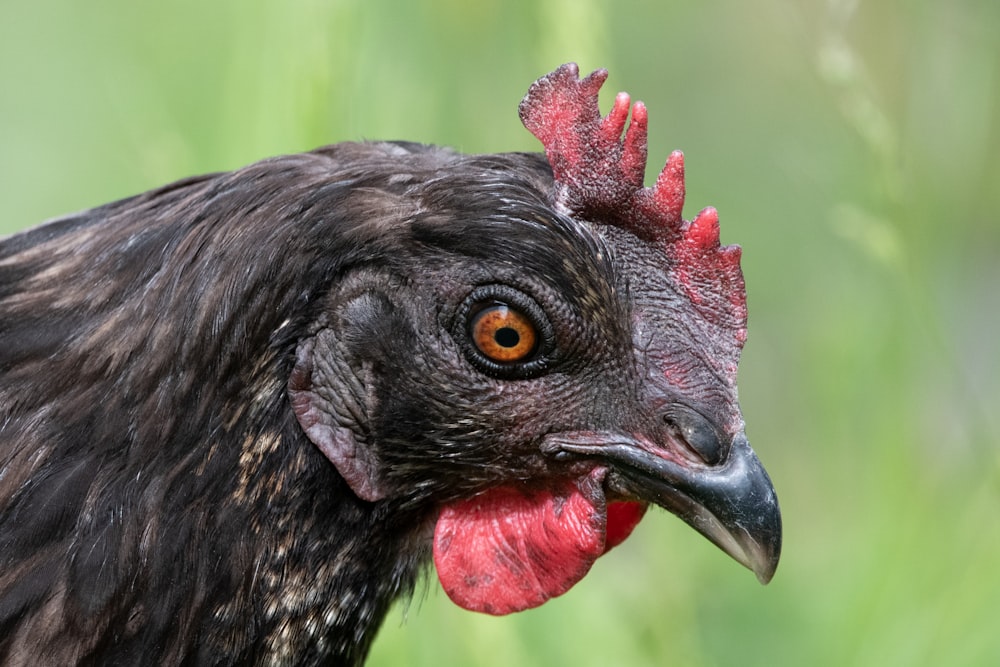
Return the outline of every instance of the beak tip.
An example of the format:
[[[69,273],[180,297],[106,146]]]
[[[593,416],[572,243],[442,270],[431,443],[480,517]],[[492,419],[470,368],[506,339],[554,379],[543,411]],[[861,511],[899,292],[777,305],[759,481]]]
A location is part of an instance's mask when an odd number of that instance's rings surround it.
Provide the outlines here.
[[[771,492],[764,494],[742,493],[743,501],[736,503],[737,511],[722,505],[716,508],[722,516],[716,516],[714,521],[696,523],[691,524],[735,560],[753,572],[760,583],[766,586],[772,579],[779,564],[782,547],[782,524],[780,510],[769,479],[758,463],[759,477],[751,488],[766,487]],[[703,507],[701,511],[708,511]],[[760,499],[755,501],[747,499]]]
[[[766,585],[770,583],[773,578],[777,568],[778,563],[778,559],[776,558],[765,564],[758,565],[758,567],[752,569],[758,580],[761,585]]]
[[[780,545],[771,544],[763,545],[755,541],[748,540],[740,544],[737,550],[722,547],[725,552],[753,572],[760,584],[767,585],[772,579],[777,569],[780,557]]]
[[[770,534],[771,539],[767,540],[764,544],[754,541],[748,555],[749,567],[754,573],[761,584],[766,585],[772,580],[779,564],[781,549],[781,532],[779,523],[778,528]]]

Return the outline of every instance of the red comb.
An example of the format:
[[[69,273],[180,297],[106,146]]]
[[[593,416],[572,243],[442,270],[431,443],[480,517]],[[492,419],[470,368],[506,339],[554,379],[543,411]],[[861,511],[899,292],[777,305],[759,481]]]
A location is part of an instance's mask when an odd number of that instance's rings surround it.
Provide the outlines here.
[[[685,289],[693,305],[714,320],[734,327],[740,344],[745,337],[746,305],[739,246],[720,247],[718,215],[714,208],[703,209],[690,223],[681,218],[685,195],[683,154],[676,150],[670,155],[653,188],[643,187],[647,153],[647,110],[641,101],[631,106],[631,122],[627,125],[630,102],[628,93],[619,93],[610,112],[602,118],[598,104],[598,94],[609,73],[602,68],[579,80],[577,64],[569,63],[533,83],[518,108],[522,123],[543,143],[557,186],[556,205],[574,216],[622,228],[645,240],[660,244],[673,260],[670,271]]]

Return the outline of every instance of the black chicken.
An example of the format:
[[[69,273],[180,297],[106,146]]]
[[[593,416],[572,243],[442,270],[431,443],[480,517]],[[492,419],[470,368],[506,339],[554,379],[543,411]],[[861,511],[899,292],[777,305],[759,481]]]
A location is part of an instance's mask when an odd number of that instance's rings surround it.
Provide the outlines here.
[[[646,109],[626,96],[602,120],[596,102],[604,70],[581,80],[569,64],[533,84],[521,105],[521,116],[548,154],[467,155],[412,143],[342,144],[253,164],[234,172],[193,178],[46,224],[0,241],[0,656],[7,665],[72,664],[358,664],[393,599],[410,593],[421,568],[432,559],[447,595],[466,608],[498,615],[534,606],[570,588],[606,550],[625,539],[651,502],[678,515],[767,582],[775,571],[780,547],[780,515],[771,483],[745,438],[734,382],[746,317],[738,247],[720,247],[714,209],[683,221],[683,156],[673,153],[653,189],[642,187],[646,153]]]

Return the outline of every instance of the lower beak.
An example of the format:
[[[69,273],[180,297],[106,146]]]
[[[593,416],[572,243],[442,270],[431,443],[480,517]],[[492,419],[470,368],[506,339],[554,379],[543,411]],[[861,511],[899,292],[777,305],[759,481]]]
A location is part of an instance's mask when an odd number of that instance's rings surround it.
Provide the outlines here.
[[[551,452],[561,451],[602,460],[612,467],[606,483],[613,489],[628,496],[657,504],[675,514],[736,560],[753,571],[763,585],[770,581],[777,567],[781,546],[781,519],[777,498],[769,477],[743,434],[736,437],[725,460],[717,466],[692,468],[658,456],[642,448],[636,441],[626,437],[596,443],[593,435],[554,434],[546,438],[545,450]]]

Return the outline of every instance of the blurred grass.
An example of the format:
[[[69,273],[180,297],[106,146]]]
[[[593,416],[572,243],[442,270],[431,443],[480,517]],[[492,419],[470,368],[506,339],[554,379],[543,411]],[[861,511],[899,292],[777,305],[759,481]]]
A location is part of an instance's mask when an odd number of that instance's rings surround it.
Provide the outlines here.
[[[748,433],[776,483],[787,524],[783,563],[768,589],[666,513],[657,513],[571,592],[535,611],[498,619],[468,614],[450,604],[432,579],[425,595],[391,614],[371,656],[373,665],[734,665],[1000,665],[1000,104],[1000,4],[983,1],[781,2],[731,3],[589,2],[324,2],[320,0],[132,3],[121,0],[0,2],[0,233],[197,173],[232,168],[266,156],[348,139],[401,138],[453,145],[472,152],[538,149],[516,119],[516,105],[531,80],[567,60],[612,70],[604,105],[622,88],[647,102],[651,112],[651,173],[674,147],[686,150],[689,176],[688,215],[710,203],[721,210],[724,239],[743,244],[752,325],[740,375]]]

